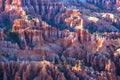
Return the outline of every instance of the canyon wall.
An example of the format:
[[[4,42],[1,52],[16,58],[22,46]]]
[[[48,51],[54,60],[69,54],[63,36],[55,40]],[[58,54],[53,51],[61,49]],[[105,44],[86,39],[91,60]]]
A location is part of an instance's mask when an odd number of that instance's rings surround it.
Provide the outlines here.
[[[89,2],[99,6],[104,9],[109,9],[113,10],[117,8],[115,7],[120,7],[120,1],[118,0],[86,0]]]
[[[11,27],[14,22],[15,19],[19,19],[21,18],[26,19],[30,19],[34,17],[38,17],[39,19],[43,20],[52,26],[54,26],[58,28],[63,30],[64,29],[68,29],[71,31],[73,31],[77,29],[87,29],[91,32],[95,32],[96,31],[100,32],[111,31],[109,32],[113,31],[117,32],[120,30],[118,26],[119,26],[120,19],[119,21],[119,15],[111,17],[111,16],[115,14],[116,15],[115,13],[110,13],[112,14],[107,13],[103,13],[103,14],[97,12],[95,15],[95,13],[88,10],[89,9],[95,11],[99,10],[100,8],[96,8],[98,7],[91,4],[89,4],[89,2],[97,4],[97,3],[102,4],[103,8],[104,7],[102,3],[108,3],[108,1],[104,1],[94,0],[97,2],[91,1],[85,2],[81,2],[81,0],[76,1],[72,0],[65,1],[63,0],[56,1],[52,0],[48,0],[44,1],[40,0],[36,0],[32,1],[32,0],[27,1],[17,0],[19,1],[11,0],[4,0],[6,1],[1,0],[1,8],[0,8],[2,12],[1,13],[0,18],[0,22],[4,24],[0,24],[2,26],[7,26]],[[89,20],[89,16],[91,19],[91,16],[94,17],[98,18],[96,22]],[[111,6],[114,6],[112,5],[120,2],[113,1],[109,1],[112,3]],[[93,27],[93,30],[89,29],[92,27]],[[111,19],[108,21],[109,17]],[[3,22],[5,20],[8,22]],[[6,24],[10,24],[11,25],[6,25]],[[105,7],[104,9],[106,9],[105,11],[107,10]],[[102,9],[100,11],[104,10]],[[113,11],[111,10],[110,10],[111,12]],[[108,8],[110,8],[109,6]],[[106,18],[105,16],[106,14]],[[72,6],[69,6],[70,5]],[[104,24],[106,25],[103,25]],[[100,27],[102,28],[99,28]]]
[[[4,63],[0,63],[0,73],[1,71],[0,79],[3,80],[7,80],[9,78],[11,80],[29,80],[27,79],[36,80],[48,80],[46,79],[53,80],[58,80],[56,79],[65,80],[69,80],[67,79],[73,80],[77,80],[84,79],[82,80],[90,79],[107,80],[111,79],[118,80],[115,76],[110,73],[114,73],[114,68],[110,71],[109,68],[110,68],[112,67],[109,67],[108,70],[107,72],[95,72],[93,68],[89,68],[87,67],[82,69],[81,67],[82,70],[76,70],[77,67],[73,67],[68,65],[63,66],[61,65],[57,66],[57,65],[55,66],[49,62],[47,61],[42,61],[40,62],[18,62],[20,63],[16,62]],[[110,62],[108,62],[107,66],[113,66],[114,65]]]
[[[0,58],[0,80],[48,80],[105,80],[120,80],[120,71],[119,67],[120,67],[119,61],[120,51],[119,52],[120,46],[120,30],[119,26],[120,22],[119,18],[120,18],[116,11],[112,12],[111,8],[116,6],[119,7],[119,1],[111,0],[86,0],[89,2],[78,0],[22,0],[0,0]],[[105,12],[100,8],[104,8],[106,12]],[[107,32],[105,33],[96,33],[99,32]],[[98,12],[102,10],[104,12]],[[108,33],[111,32],[113,33]]]
[[[1,61],[6,62],[4,63],[0,62],[1,68],[0,66],[1,71],[0,74],[1,72],[0,78],[5,80],[9,78],[12,79],[18,79],[25,80],[30,78],[34,80],[40,79],[41,80],[46,80],[47,77],[52,80],[60,78],[60,79],[65,80],[69,79],[69,78],[73,80],[80,79],[89,79],[87,78],[96,79],[110,80],[109,79],[119,80],[119,52],[116,50],[120,48],[119,47],[120,41],[118,40],[119,36],[118,33],[114,33],[103,35],[92,35],[86,30],[78,30],[74,32],[71,32],[67,30],[60,30],[53,27],[52,27],[46,23],[46,24],[42,21],[37,19],[38,21],[35,26],[34,24],[35,21],[31,20],[27,20],[19,19],[14,22],[13,28],[13,32],[17,32],[20,40],[20,42],[22,49],[19,48],[17,44],[6,41],[3,40],[5,40],[5,36],[3,36],[3,39],[1,39],[1,50]],[[81,62],[81,67],[79,66],[74,66],[79,63],[80,60]],[[18,62],[13,62],[5,63],[9,61],[14,61],[13,60]],[[16,68],[10,69],[9,71],[8,69],[9,67],[13,68],[13,66]],[[29,74],[32,70],[34,75]],[[5,33],[1,31],[1,35],[5,34]],[[44,60],[51,61],[49,62],[43,61]],[[14,72],[11,76],[10,72]],[[38,63],[36,61],[40,61],[42,62]],[[25,70],[22,69],[26,66]],[[35,67],[34,69],[29,67]],[[86,73],[90,73],[92,75],[90,75]],[[31,62],[35,60],[36,62]],[[8,66],[8,67],[2,67],[4,66]],[[26,62],[28,61],[32,61],[30,62]],[[56,64],[56,66],[54,65],[52,64]],[[58,68],[57,70],[54,68]],[[8,73],[6,73],[7,69]],[[55,75],[51,75],[55,73]],[[58,72],[58,76],[57,74],[56,72]],[[26,74],[26,76],[23,75]],[[41,26],[36,26],[39,25]]]

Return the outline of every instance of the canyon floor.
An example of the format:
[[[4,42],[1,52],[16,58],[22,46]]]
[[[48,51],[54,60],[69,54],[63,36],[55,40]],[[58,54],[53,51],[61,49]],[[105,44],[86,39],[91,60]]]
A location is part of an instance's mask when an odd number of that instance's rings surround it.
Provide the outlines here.
[[[120,80],[120,0],[0,0],[0,80]]]

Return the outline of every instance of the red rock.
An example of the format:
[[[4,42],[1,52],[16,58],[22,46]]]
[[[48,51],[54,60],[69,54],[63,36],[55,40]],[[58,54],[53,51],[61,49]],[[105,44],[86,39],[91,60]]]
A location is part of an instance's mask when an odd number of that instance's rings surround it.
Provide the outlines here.
[[[113,22],[119,26],[119,17],[116,18],[113,13],[98,13],[96,5],[101,5],[107,9],[115,5],[119,6],[119,2],[109,1],[111,2],[102,0],[101,2],[98,0],[87,0],[94,4],[75,2],[77,1],[67,0],[66,2],[62,0],[5,0],[7,1],[0,0],[0,10],[3,12],[0,12],[0,23],[5,23],[6,20],[10,21],[10,25],[13,23],[12,27],[12,31],[17,32],[20,40],[17,44],[12,42],[14,41],[9,38],[15,38],[8,35],[9,32],[0,31],[0,61],[6,62],[8,63],[0,63],[0,80],[8,80],[6,79],[15,80],[27,80],[31,79],[36,80],[47,80],[45,79],[54,80],[60,79],[63,80],[80,80],[78,79],[87,80],[89,79],[94,80],[100,79],[103,80],[117,80],[118,74],[117,70],[119,71],[120,64],[119,55],[116,51],[119,47],[120,41],[116,39],[120,38],[120,34],[116,32],[99,35],[94,35],[90,34],[87,30],[84,30],[84,26],[90,29],[94,28],[95,30],[102,31],[104,30],[119,31],[118,27],[113,26]],[[93,11],[87,10],[86,7],[93,9]],[[81,60],[81,66],[78,65],[79,60]],[[85,5],[82,8],[79,4]],[[17,62],[8,62],[15,60]],[[68,30],[76,30],[72,32]],[[21,47],[22,49],[18,48]],[[77,64],[77,69],[76,67]]]
[[[96,5],[98,5],[103,8],[110,9],[113,7],[116,7],[114,6],[118,3],[117,0],[111,0],[107,1],[103,0],[101,1],[97,0],[93,1],[95,0],[87,0],[87,1]]]

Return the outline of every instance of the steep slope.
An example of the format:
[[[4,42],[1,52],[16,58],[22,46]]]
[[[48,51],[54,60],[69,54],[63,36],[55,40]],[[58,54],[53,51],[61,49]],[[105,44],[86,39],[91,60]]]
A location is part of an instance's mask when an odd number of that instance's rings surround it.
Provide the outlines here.
[[[83,29],[81,28],[88,29],[92,33],[96,31],[100,32],[104,32],[106,31],[108,32],[115,31],[115,32],[120,30],[119,25],[119,14],[117,13],[112,13],[111,9],[110,11],[109,9],[107,13],[107,8],[105,13],[104,11],[95,5],[90,4],[86,2],[79,0],[61,0],[57,1],[53,0],[44,0],[46,1],[40,0],[29,0],[25,1],[19,0],[18,1],[14,0],[1,0],[1,8],[0,8],[2,12],[1,13],[1,17],[0,22],[2,23],[1,26],[10,26],[12,23],[13,25],[14,20],[19,18],[24,17],[28,15],[32,17],[36,17],[36,16],[40,18],[49,24],[60,29],[68,29],[72,31],[76,30],[77,29]],[[95,22],[88,19],[92,17],[98,18],[99,19]],[[97,4],[99,2],[97,2],[87,1],[91,3]],[[117,4],[120,3],[115,1],[112,3]],[[91,30],[91,27],[93,27],[93,30]],[[6,20],[8,22],[3,22]],[[10,25],[6,25],[6,24],[10,24]],[[103,4],[105,7],[106,5]],[[102,13],[101,13],[102,11],[104,12]],[[101,2],[99,3],[102,4]],[[111,16],[114,15],[113,17]],[[110,4],[112,5],[114,4]],[[116,7],[115,9],[117,9]],[[100,10],[101,12],[99,12]],[[108,20],[109,19],[111,20]],[[104,24],[106,25],[103,25]]]
[[[0,0],[0,80],[120,80],[120,59],[119,61],[120,55],[120,26],[119,28],[120,22],[120,18],[119,14],[117,10],[119,6],[119,2],[115,0],[102,0],[102,2],[99,0],[86,0],[88,1],[82,0]],[[111,9],[111,7],[115,7],[115,9]],[[107,33],[101,33],[105,31]]]

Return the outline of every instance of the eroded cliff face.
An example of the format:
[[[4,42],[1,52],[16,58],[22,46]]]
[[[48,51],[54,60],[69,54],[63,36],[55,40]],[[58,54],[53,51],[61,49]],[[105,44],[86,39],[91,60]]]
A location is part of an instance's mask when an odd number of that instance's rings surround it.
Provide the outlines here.
[[[117,8],[115,7],[120,7],[120,1],[118,0],[100,0],[102,1],[98,0],[86,0],[89,2],[99,6],[104,9],[109,9],[113,10]]]
[[[19,0],[18,1],[14,0],[1,0],[1,6],[0,8],[1,12],[0,17],[1,17],[0,22],[5,24],[1,24],[1,25],[10,26],[8,25],[4,25],[8,23],[2,21],[5,20],[9,23],[7,24],[13,24],[13,23],[15,19],[24,18],[26,18],[26,16],[36,17],[36,16],[40,18],[49,24],[63,30],[64,29],[68,29],[72,31],[76,30],[77,29],[89,29],[90,32],[91,30],[91,33],[97,31],[101,32],[110,31],[118,31],[120,30],[119,25],[120,20],[119,19],[119,14],[115,14],[118,12],[113,13],[112,10],[109,10],[108,13],[106,8],[103,8],[106,10],[102,13],[100,13],[104,10],[95,5],[93,5],[98,3],[103,5],[101,6],[103,7],[107,5],[101,3],[107,3],[105,4],[112,3],[111,6],[115,6],[112,4],[119,4],[119,2],[117,1],[98,1],[100,0],[94,1],[87,1],[90,2],[95,4],[93,4],[87,3],[86,1],[76,0],[78,1],[70,0],[61,0],[57,1],[53,0],[45,0],[47,1],[39,0],[33,0],[35,1],[29,0],[25,1]],[[93,30],[92,30],[89,28],[93,27]],[[118,9],[120,8],[116,8],[114,9]],[[89,11],[92,10],[94,11]],[[91,19],[92,16],[92,21]],[[109,6],[108,8],[110,8]],[[110,30],[109,28],[110,26]],[[103,25],[104,24],[106,25]]]
[[[103,0],[102,1],[96,0],[89,0],[88,2],[81,0],[41,0],[0,0],[0,58],[0,80],[48,80],[105,80],[119,80],[120,78],[119,60],[120,48],[120,35],[119,30],[120,30],[119,26],[120,22],[118,12],[112,12],[109,8],[116,5],[119,7],[119,2],[112,0],[107,1]],[[102,10],[99,6],[100,4],[104,5],[106,12],[102,11]],[[106,32],[105,33],[93,33],[97,31],[102,32]],[[7,29],[3,27],[7,25]],[[113,31],[115,31],[111,33],[107,33]]]
[[[37,62],[16,62],[4,63],[0,63],[0,73],[1,71],[0,79],[3,80],[8,80],[6,79],[13,80],[29,80],[27,79],[36,80],[58,80],[56,79],[65,80],[69,80],[67,79],[74,80],[80,80],[80,79],[84,80],[88,79],[93,80],[93,79],[98,80],[108,80],[110,79],[115,80],[119,80],[119,78],[115,77],[117,76],[112,74],[115,73],[115,68],[113,63],[110,62],[112,61],[108,61],[106,65],[105,64],[106,68],[106,73],[105,71],[99,72],[93,70],[95,69],[87,67],[86,67],[78,69],[79,68],[75,66],[65,65],[60,64],[58,65],[54,65],[49,62],[44,60],[45,61]]]
[[[18,79],[22,80],[26,79],[39,80],[44,80],[49,79],[53,80],[60,79],[65,80],[72,79],[70,80],[83,79],[87,79],[110,80],[108,79],[115,80],[119,80],[119,52],[118,50],[120,46],[119,33],[114,33],[101,35],[97,34],[96,35],[92,35],[86,30],[78,30],[74,32],[71,32],[67,30],[61,30],[57,29],[38,19],[29,20],[19,19],[15,21],[14,20],[13,31],[13,32],[17,32],[19,37],[20,43],[19,41],[20,46],[17,44],[6,41],[4,41],[5,39],[5,34],[7,37],[7,35],[2,29],[1,32],[1,42],[0,40],[1,48],[1,61],[6,62],[8,63],[0,63],[1,67],[0,66],[1,72],[1,79],[5,80],[9,78],[12,79]],[[17,61],[15,62],[10,62],[10,63],[7,61]],[[49,62],[43,61],[44,60],[51,61]],[[33,75],[29,73],[33,71]],[[11,76],[10,72],[14,72]],[[37,26],[37,25],[41,25],[42,26]],[[38,61],[42,61],[39,63]],[[37,21],[38,23],[34,22]],[[12,68],[9,70],[7,69]],[[22,49],[19,48],[22,47]],[[8,72],[5,71],[8,70]],[[28,62],[23,62],[26,61]],[[34,61],[36,62],[31,62]],[[77,64],[78,66],[75,65]],[[7,66],[9,67],[4,67]],[[14,66],[15,68],[12,67]]]

